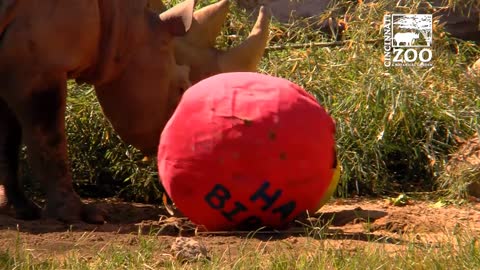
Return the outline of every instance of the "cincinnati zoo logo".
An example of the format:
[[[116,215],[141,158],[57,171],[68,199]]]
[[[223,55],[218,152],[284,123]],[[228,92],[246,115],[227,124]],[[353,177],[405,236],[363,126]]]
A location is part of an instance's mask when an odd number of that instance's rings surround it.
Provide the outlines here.
[[[432,52],[431,48],[432,42],[432,14],[389,14],[384,16],[384,66],[388,67],[393,66],[432,66]]]

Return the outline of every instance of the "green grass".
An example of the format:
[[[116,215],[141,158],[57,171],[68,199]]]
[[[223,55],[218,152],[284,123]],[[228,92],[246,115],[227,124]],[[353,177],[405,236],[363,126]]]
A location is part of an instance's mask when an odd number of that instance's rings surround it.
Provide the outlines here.
[[[25,249],[20,244],[7,252],[0,252],[0,269],[100,269],[104,270],[131,269],[480,269],[480,244],[478,236],[474,237],[470,232],[461,230],[457,232],[446,232],[443,236],[445,241],[434,243],[428,241],[412,240],[404,244],[384,244],[380,242],[371,241],[363,243],[357,241],[356,243],[348,242],[341,248],[337,245],[335,237],[329,240],[310,238],[298,238],[300,242],[293,244],[287,240],[256,241],[251,238],[247,238],[232,246],[221,249],[214,249],[208,246],[210,259],[190,262],[182,264],[171,256],[167,247],[160,239],[153,235],[145,236],[139,236],[139,243],[133,247],[126,248],[121,246],[109,245],[102,248],[92,256],[86,256],[76,252],[59,258],[52,255],[40,257]]]

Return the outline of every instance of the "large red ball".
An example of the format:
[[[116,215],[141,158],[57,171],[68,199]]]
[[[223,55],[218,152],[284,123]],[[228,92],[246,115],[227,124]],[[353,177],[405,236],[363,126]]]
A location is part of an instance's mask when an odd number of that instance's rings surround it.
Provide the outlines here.
[[[236,72],[217,75],[199,82],[186,91],[173,115],[167,124],[161,136],[158,152],[158,165],[160,178],[166,191],[181,212],[197,224],[203,225],[209,230],[252,229],[262,226],[280,228],[306,210],[315,212],[325,200],[324,196],[330,196],[334,188],[332,180],[336,166],[334,121],[312,96],[300,87],[287,80],[257,73]]]

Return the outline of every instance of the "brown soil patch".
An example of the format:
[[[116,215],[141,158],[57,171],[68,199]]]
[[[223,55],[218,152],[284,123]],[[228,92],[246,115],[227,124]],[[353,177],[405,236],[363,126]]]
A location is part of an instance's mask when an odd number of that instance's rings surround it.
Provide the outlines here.
[[[288,249],[290,253],[301,252],[294,247],[303,247],[307,244],[321,247],[326,245],[351,250],[382,245],[388,250],[394,251],[405,248],[409,238],[422,243],[432,243],[441,241],[445,234],[455,229],[462,228],[476,235],[480,235],[480,202],[476,201],[462,206],[451,206],[435,207],[431,202],[415,201],[403,207],[392,206],[383,200],[352,199],[346,200],[338,199],[331,202],[322,208],[320,214],[297,222],[289,229],[277,232],[267,231],[259,232],[253,236],[246,232],[201,232],[185,218],[172,217],[161,207],[150,205],[122,202],[114,200],[101,200],[93,202],[104,207],[109,214],[108,223],[100,226],[85,224],[66,225],[52,220],[24,221],[18,220],[6,215],[0,215],[0,251],[19,249],[31,251],[38,258],[55,256],[60,258],[73,253],[81,254],[83,258],[91,258],[100,251],[113,246],[120,246],[124,249],[136,249],[141,239],[148,238],[158,242],[158,255],[168,260],[172,259],[170,247],[178,236],[185,236],[200,242],[208,249],[211,254],[234,256],[238,253],[240,247],[266,252],[273,249]],[[245,241],[247,237],[252,239]]]
[[[456,140],[461,144],[456,152],[452,154],[450,159],[447,163],[443,177],[441,178],[441,182],[444,182],[444,186],[450,189],[462,191],[462,186],[464,186],[465,192],[469,195],[478,198],[480,198],[480,138],[477,132],[472,137],[466,140],[459,138]]]

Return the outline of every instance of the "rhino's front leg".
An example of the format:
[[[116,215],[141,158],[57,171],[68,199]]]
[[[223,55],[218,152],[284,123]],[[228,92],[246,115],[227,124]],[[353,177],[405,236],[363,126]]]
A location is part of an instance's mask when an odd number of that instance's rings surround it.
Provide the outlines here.
[[[40,208],[26,197],[18,177],[19,151],[20,150],[22,134],[20,125],[14,114],[9,108],[4,100],[0,98],[0,185],[2,185],[0,191],[0,207],[7,209],[11,206],[14,208],[16,217],[20,219],[35,219],[40,217]]]
[[[47,216],[66,222],[74,222],[82,220],[91,223],[103,223],[103,216],[93,208],[83,204],[73,188],[71,173],[68,161],[65,128],[66,76],[40,76],[40,81],[32,90],[18,96],[13,102],[22,128],[30,162],[34,175],[39,179],[47,197],[46,212]]]

